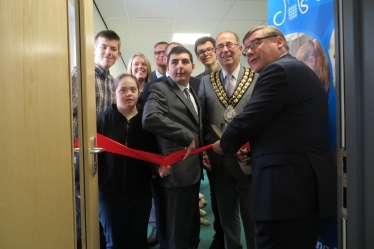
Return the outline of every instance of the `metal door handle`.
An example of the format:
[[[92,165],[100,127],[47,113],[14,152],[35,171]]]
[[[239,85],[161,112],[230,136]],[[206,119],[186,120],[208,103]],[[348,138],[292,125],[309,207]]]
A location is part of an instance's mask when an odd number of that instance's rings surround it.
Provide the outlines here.
[[[97,148],[96,145],[96,139],[97,138],[93,137],[91,139],[91,146],[92,146],[90,150],[90,154],[94,155],[93,156],[93,160],[92,171],[93,176],[96,175],[97,171],[98,162],[98,158],[97,154],[104,152],[105,152],[105,148]]]
[[[106,151],[106,149],[104,148],[94,148],[90,150],[90,154],[98,154]]]

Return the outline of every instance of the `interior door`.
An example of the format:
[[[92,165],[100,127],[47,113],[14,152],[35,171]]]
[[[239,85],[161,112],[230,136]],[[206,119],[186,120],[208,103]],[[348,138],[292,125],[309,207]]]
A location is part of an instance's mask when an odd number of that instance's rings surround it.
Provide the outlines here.
[[[75,57],[75,63],[73,62],[77,69],[78,103],[78,126],[79,150],[80,194],[81,227],[82,241],[82,248],[92,249],[99,248],[99,235],[98,202],[97,155],[100,150],[96,148],[96,120],[95,83],[93,44],[94,37],[93,30],[93,6],[92,1],[84,0],[70,0],[74,9],[75,22],[70,24],[71,35],[70,42],[75,47],[71,47],[71,58]]]
[[[0,1],[0,28],[2,35],[0,46],[1,51],[0,70],[2,77],[0,95],[0,141],[1,145],[0,160],[0,248],[74,248],[75,243],[74,204],[73,159],[71,117],[71,106],[68,37],[68,15],[67,2],[63,0],[49,1],[47,5],[44,0],[35,0],[31,1]]]
[[[75,219],[75,200],[73,160],[71,77],[71,67],[69,50],[69,1],[63,0],[46,1],[42,0],[24,1],[17,0],[13,1],[0,1],[0,28],[2,35],[0,46],[1,55],[0,72],[2,76],[0,92],[0,142],[2,146],[0,154],[0,249],[27,248],[62,248],[76,248]],[[85,171],[92,172],[91,138],[95,135],[95,111],[94,96],[93,39],[92,0],[79,0],[79,9],[80,31],[79,35],[82,87],[82,138],[81,149],[84,181],[85,219],[85,248],[99,248],[98,237],[97,177]]]

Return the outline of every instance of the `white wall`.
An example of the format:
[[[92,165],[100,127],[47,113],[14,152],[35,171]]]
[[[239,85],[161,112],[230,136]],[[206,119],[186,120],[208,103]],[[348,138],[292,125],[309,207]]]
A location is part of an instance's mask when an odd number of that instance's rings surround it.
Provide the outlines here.
[[[100,15],[95,6],[93,6],[94,27],[94,33],[95,35],[102,30],[108,29],[105,26],[103,21]],[[127,69],[121,58],[119,58],[115,64],[110,68],[110,72],[113,77],[115,77],[121,73],[127,73]],[[129,61],[125,61],[126,65],[128,62]]]

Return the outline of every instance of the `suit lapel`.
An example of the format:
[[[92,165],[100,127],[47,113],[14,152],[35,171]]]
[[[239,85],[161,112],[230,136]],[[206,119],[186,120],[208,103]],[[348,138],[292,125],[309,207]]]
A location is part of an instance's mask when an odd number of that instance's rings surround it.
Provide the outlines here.
[[[188,109],[191,113],[197,123],[200,123],[200,111],[198,111],[198,113],[197,118],[195,114],[196,112],[192,103],[188,101],[185,95],[177,85],[170,77],[168,77],[166,82],[174,93],[175,93],[182,102]],[[190,87],[190,91],[194,99],[197,106],[197,109],[200,110],[200,107],[195,93],[193,89],[191,88]]]

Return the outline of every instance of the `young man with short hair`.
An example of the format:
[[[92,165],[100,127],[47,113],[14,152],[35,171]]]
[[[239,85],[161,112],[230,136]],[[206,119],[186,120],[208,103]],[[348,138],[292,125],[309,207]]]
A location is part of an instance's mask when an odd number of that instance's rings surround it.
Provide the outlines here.
[[[103,112],[107,107],[113,103],[114,99],[112,94],[113,90],[113,82],[114,78],[110,74],[109,70],[121,56],[120,47],[121,43],[120,38],[113,30],[102,30],[94,37],[94,54],[95,74],[96,114]],[[74,142],[78,137],[78,121],[77,117],[78,111],[77,72],[77,68],[73,66],[72,75],[72,89],[73,121],[73,128]],[[80,248],[80,241],[81,237],[80,230],[80,199],[79,188],[80,190],[79,181],[79,160],[77,155],[74,159],[75,163],[76,197],[77,226],[78,242],[78,248]],[[102,249],[106,244],[105,237],[102,232],[102,226],[100,226],[100,244]]]
[[[198,198],[200,182],[202,175],[202,160],[201,155],[190,156],[195,148],[201,147],[202,143],[201,130],[201,119],[200,108],[195,91],[190,87],[189,80],[195,66],[190,52],[182,46],[172,48],[168,55],[167,64],[167,70],[170,76],[163,82],[156,82],[149,87],[149,95],[144,107],[143,118],[143,127],[156,135],[160,150],[163,155],[168,155],[181,149],[188,148],[184,160],[171,165],[171,173],[166,177],[156,179],[156,186],[154,197],[158,235],[161,249],[198,248],[199,241],[200,225]]]
[[[196,78],[200,80],[203,76],[208,75],[212,72],[213,72],[222,68],[220,66],[217,62],[217,60],[215,52],[214,53],[215,42],[214,38],[210,37],[201,37],[195,41],[195,53],[199,61],[204,65],[205,69],[206,70],[195,77]]]

